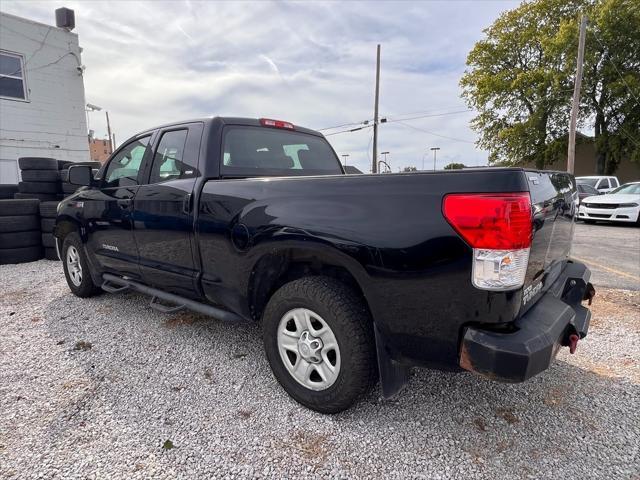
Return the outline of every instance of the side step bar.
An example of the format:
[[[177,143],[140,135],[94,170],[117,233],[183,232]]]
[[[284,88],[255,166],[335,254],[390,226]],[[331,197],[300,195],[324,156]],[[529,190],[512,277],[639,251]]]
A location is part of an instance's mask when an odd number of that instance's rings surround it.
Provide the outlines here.
[[[153,297],[151,303],[151,307],[163,313],[172,313],[186,308],[191,310],[226,322],[237,323],[250,323],[238,315],[213,306],[191,300],[181,296],[165,292],[142,284],[131,280],[122,278],[112,274],[106,273],[102,275],[104,282],[101,288],[110,293],[116,293],[128,290],[133,290]],[[169,307],[158,303],[158,299],[175,304],[175,307]]]

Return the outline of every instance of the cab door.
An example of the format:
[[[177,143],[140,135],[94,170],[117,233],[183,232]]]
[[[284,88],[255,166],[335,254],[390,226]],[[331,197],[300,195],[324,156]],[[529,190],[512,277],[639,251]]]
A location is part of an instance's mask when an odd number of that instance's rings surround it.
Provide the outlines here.
[[[102,176],[99,188],[88,190],[83,194],[83,210],[88,228],[88,238],[87,245],[90,252],[98,262],[102,270],[139,278],[138,253],[133,235],[133,201],[138,189],[143,165],[151,156],[150,143],[152,135],[147,133],[132,140],[120,148],[111,158]]]
[[[196,180],[200,175],[198,164],[203,127],[202,122],[175,126],[159,131],[154,142],[153,157],[150,166],[144,174],[145,180],[139,188],[134,200],[134,237],[138,247],[140,269],[144,282],[151,286],[187,297],[196,298],[195,278],[198,270],[194,260],[192,245],[194,228],[192,194]]]

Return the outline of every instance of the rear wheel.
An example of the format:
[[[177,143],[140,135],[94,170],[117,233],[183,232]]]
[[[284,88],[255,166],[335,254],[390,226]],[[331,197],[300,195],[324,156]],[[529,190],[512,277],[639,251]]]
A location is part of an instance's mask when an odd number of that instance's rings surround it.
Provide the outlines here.
[[[84,251],[80,237],[77,233],[71,232],[65,237],[61,253],[61,259],[63,263],[63,267],[68,286],[75,295],[82,298],[91,297],[101,292],[100,287],[94,284],[89,271],[89,264]]]
[[[290,396],[306,407],[322,413],[336,413],[351,407],[370,387],[376,379],[376,362],[371,319],[361,298],[347,286],[331,278],[325,277],[308,277],[285,284],[271,298],[265,310],[262,321],[265,350],[274,375]]]

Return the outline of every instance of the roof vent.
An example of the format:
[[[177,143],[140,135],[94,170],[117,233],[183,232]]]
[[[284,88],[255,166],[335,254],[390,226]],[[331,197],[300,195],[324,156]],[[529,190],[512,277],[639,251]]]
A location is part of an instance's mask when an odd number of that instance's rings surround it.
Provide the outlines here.
[[[62,7],[55,10],[56,21],[56,25],[58,28],[62,28],[68,31],[74,30],[75,26],[75,15],[74,10]]]

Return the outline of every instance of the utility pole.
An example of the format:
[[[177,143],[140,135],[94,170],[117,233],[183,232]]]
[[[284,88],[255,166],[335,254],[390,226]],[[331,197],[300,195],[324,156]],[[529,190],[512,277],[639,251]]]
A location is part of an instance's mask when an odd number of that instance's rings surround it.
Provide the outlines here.
[[[573,174],[575,163],[575,144],[577,117],[579,108],[580,94],[583,70],[583,64],[587,18],[584,14],[581,19],[578,50],[577,63],[577,68],[574,86],[569,132],[568,151],[567,168],[567,172]]]
[[[115,150],[117,148],[116,139],[115,133],[112,134],[112,139],[113,143],[112,150]]]
[[[373,129],[373,148],[372,169],[372,173],[377,173],[377,147],[378,121],[378,117],[379,91],[380,69],[380,44],[378,44],[377,47],[376,80],[375,89],[374,118]]]
[[[433,155],[434,163],[433,170],[435,173],[436,169],[436,154],[439,149],[440,151],[440,147],[431,147],[430,150],[433,151]]]
[[[347,154],[342,154],[341,156],[343,157],[344,161],[344,166],[348,165],[347,164],[347,158],[351,155]]]
[[[106,117],[107,126],[109,141],[110,150],[109,154],[113,153],[114,149],[113,139],[111,130],[110,125],[108,111],[105,111]]]

